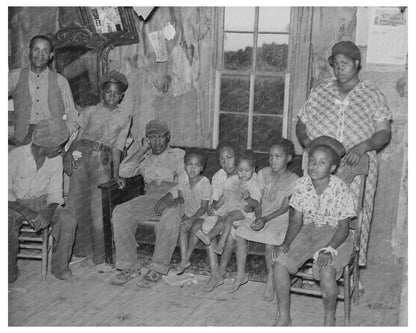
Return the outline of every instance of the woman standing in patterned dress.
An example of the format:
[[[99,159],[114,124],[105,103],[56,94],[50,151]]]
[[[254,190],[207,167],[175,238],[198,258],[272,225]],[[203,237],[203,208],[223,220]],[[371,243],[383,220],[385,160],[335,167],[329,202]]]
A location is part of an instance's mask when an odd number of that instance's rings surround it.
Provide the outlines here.
[[[373,208],[373,204],[377,181],[378,164],[375,152],[383,148],[390,141],[391,133],[391,123],[392,117],[385,96],[373,83],[366,81],[361,81],[358,75],[361,68],[361,56],[359,48],[350,41],[341,41],[333,46],[331,55],[328,59],[329,63],[333,69],[335,78],[327,79],[315,87],[311,92],[308,99],[298,113],[298,122],[296,128],[297,135],[303,146],[307,148],[311,141],[320,136],[325,135],[335,138],[345,146],[347,153],[342,162],[353,166],[357,164],[363,154],[367,153],[370,158],[369,174],[367,178],[361,239],[360,265],[365,266],[369,232]],[[359,177],[356,177],[350,186],[351,190],[357,201],[359,190]]]

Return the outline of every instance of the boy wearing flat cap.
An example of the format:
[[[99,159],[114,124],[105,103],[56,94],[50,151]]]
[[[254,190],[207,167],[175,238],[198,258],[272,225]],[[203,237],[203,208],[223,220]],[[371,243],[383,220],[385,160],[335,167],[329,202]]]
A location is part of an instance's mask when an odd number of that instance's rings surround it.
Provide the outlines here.
[[[291,325],[290,308],[290,274],[295,274],[302,265],[310,258],[314,259],[313,270],[314,278],[320,282],[325,311],[324,323],[326,326],[335,324],[335,310],[338,291],[336,281],[341,275],[344,267],[349,261],[352,249],[352,241],[349,234],[350,221],[356,214],[352,195],[347,185],[337,176],[333,175],[342,157],[345,153],[345,149],[339,141],[327,136],[317,137],[310,145],[308,165],[308,175],[297,180],[289,203],[290,207],[289,224],[283,243],[272,251],[272,258],[274,262],[274,285],[277,297],[279,318],[277,322],[278,326]]]
[[[76,139],[65,156],[65,172],[71,175],[68,198],[68,206],[76,217],[78,225],[74,249],[74,254],[85,258],[84,264],[88,266],[98,265],[104,263],[104,244],[101,191],[96,187],[112,179],[122,188],[125,184],[124,179],[120,177],[119,172],[120,159],[126,142],[131,120],[131,112],[120,105],[121,101],[128,86],[128,81],[124,75],[115,70],[103,75],[100,81],[102,100],[98,105],[88,107],[81,111],[78,119],[79,131]]]
[[[140,173],[144,178],[146,194],[119,205],[114,208],[112,219],[116,256],[116,267],[118,271],[110,278],[110,284],[121,285],[140,275],[140,269],[137,254],[135,236],[139,222],[143,222],[158,215],[162,215],[160,221],[155,224],[156,239],[154,252],[149,270],[137,284],[142,287],[147,287],[158,282],[163,274],[167,274],[169,270],[169,264],[179,236],[179,228],[184,208],[178,207],[169,207],[170,201],[165,196],[177,183],[179,177],[185,174],[184,158],[185,152],[181,149],[169,147],[170,132],[166,123],[154,118],[146,124],[146,136],[142,141],[142,146],[133,154],[123,161],[120,169],[122,176],[131,177]],[[164,215],[168,215],[170,219],[164,219]]]
[[[60,206],[64,203],[62,183],[63,170],[61,153],[65,142],[68,138],[69,132],[63,123],[49,119],[40,121],[35,127],[32,134],[32,143],[15,148],[9,152],[8,160],[9,164],[8,175],[8,226],[9,260],[9,283],[13,283],[18,278],[17,257],[19,248],[18,239],[20,228],[25,220],[36,230],[46,229],[52,222],[52,233],[54,241],[51,273],[59,279],[66,280],[70,278],[72,274],[68,264],[70,260],[75,235],[76,221],[68,210]]]

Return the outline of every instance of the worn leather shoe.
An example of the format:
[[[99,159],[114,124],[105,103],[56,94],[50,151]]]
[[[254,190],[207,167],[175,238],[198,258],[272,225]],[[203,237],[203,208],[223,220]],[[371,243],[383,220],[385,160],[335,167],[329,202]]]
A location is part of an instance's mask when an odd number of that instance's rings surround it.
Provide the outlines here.
[[[62,280],[67,280],[71,278],[72,276],[72,271],[69,269],[61,273],[53,273],[53,274],[57,279]]]

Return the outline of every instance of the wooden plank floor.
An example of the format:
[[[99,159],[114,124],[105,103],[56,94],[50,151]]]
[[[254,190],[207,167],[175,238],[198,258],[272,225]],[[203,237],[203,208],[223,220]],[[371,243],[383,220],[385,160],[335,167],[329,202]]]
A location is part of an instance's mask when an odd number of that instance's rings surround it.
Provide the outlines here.
[[[21,275],[17,281],[9,287],[9,326],[273,326],[276,314],[276,301],[266,302],[261,300],[264,283],[250,281],[234,294],[227,293],[233,284],[233,279],[227,279],[225,284],[211,293],[205,294],[202,289],[207,277],[198,275],[198,285],[170,286],[163,281],[152,288],[138,288],[136,284],[137,280],[133,280],[123,286],[112,286],[108,282],[111,273],[98,273],[95,269],[82,267],[78,264],[73,266],[74,275],[79,279],[74,283],[63,282],[49,275],[46,281],[42,280],[40,273],[40,261],[19,260]],[[292,319],[294,324],[300,326],[317,326],[322,324],[323,310],[320,298],[292,295]],[[380,320],[379,324],[392,325],[397,313],[394,308],[381,309],[371,309],[365,302],[352,308],[352,325],[379,325],[373,320]],[[343,302],[339,302],[337,310],[337,325],[343,325]],[[386,323],[386,315],[391,317],[391,323]]]

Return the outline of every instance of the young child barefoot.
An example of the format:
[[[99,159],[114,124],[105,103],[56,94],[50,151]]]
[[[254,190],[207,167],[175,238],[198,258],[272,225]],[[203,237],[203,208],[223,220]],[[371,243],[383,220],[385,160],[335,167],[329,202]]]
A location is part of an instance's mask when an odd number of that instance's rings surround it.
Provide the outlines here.
[[[310,258],[315,259],[312,270],[315,279],[319,280],[322,293],[325,313],[324,320],[324,325],[335,325],[335,311],[338,291],[337,280],[342,274],[343,268],[349,261],[352,248],[352,242],[349,235],[350,219],[356,215],[352,194],[346,184],[339,178],[331,174],[335,171],[341,156],[346,152],[341,143],[332,138],[325,137],[325,144],[319,143],[316,138],[310,145],[308,165],[308,175],[301,178],[296,182],[290,202],[291,209],[288,228],[283,243],[272,251],[274,282],[278,304],[279,317],[276,325],[291,325],[290,306],[290,274],[295,274],[299,267]]]
[[[191,265],[190,260],[191,254],[196,244],[196,237],[191,234],[190,245],[188,249],[188,234],[195,223],[199,226],[201,225],[200,217],[203,217],[207,210],[208,205],[211,198],[212,188],[207,177],[201,175],[205,164],[206,158],[201,152],[190,152],[185,155],[184,159],[186,176],[178,178],[178,185],[168,193],[172,196],[177,191],[177,197],[171,201],[171,206],[183,205],[184,209],[184,213],[180,227],[179,239],[181,256],[182,260],[177,267],[179,275]]]
[[[260,206],[261,190],[258,185],[257,180],[257,176],[254,172],[254,155],[251,151],[247,151],[237,157],[237,175],[231,177],[223,194],[223,205],[228,212],[223,216],[218,217],[213,227],[208,233],[204,233],[203,230],[198,231],[197,235],[207,246],[217,235],[222,234],[215,248],[216,254],[222,254],[224,249],[225,244],[228,238],[234,223],[243,219],[260,213]],[[244,207],[248,204],[252,207],[255,213],[250,212],[248,213],[244,211]],[[204,223],[208,223],[209,220]]]
[[[254,220],[250,219],[244,220],[236,230],[237,240],[237,264],[238,270],[244,270],[246,261],[247,251],[247,241],[253,241],[265,244],[265,255],[267,279],[262,299],[266,301],[272,301],[274,297],[273,276],[273,270],[271,256],[271,252],[274,247],[282,243],[286,232],[289,218],[289,199],[298,176],[287,169],[288,164],[292,161],[293,156],[295,152],[293,142],[285,138],[281,138],[273,142],[269,150],[269,165],[258,172],[258,180],[263,192],[261,204],[262,210],[262,216]],[[238,237],[242,237],[241,241]]]
[[[216,245],[216,241],[214,238],[211,245],[211,239],[205,236],[207,235],[215,225],[219,215],[223,215],[228,212],[228,204],[225,202],[224,191],[232,182],[232,176],[236,175],[235,158],[235,150],[228,142],[222,142],[217,148],[219,162],[221,169],[215,173],[212,179],[212,186],[213,190],[212,199],[212,203],[208,209],[208,215],[200,226],[196,222],[191,230],[190,244],[193,240],[193,236],[195,235],[196,242],[202,239],[207,246],[207,250],[210,268],[211,268],[211,276],[204,290],[206,292],[212,291],[216,287],[224,283],[223,277],[219,273],[219,269],[217,260],[217,256],[214,251]],[[196,235],[196,233],[200,234],[199,239]],[[192,247],[189,244],[189,249]]]

